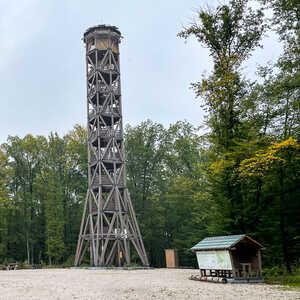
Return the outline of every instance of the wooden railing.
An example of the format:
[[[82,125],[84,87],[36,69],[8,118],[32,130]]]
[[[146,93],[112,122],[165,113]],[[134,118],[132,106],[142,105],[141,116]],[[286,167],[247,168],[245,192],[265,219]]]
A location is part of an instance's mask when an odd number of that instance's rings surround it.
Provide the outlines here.
[[[118,161],[122,161],[122,159],[119,153],[113,153],[108,151],[103,157],[102,159],[105,160]]]
[[[121,140],[122,138],[122,136],[121,131],[117,130],[117,131],[114,130],[103,129],[99,130],[100,139],[109,139],[113,137],[114,137],[118,140]],[[93,141],[97,138],[97,132],[92,132],[90,136],[90,140]]]
[[[103,94],[107,94],[111,91],[114,95],[119,96],[120,96],[120,88],[118,84],[114,84],[110,87],[107,85],[103,83],[99,83],[97,88],[94,86],[90,88],[89,88],[88,92],[88,96],[90,99],[94,97],[97,91],[98,92]]]
[[[114,184],[107,175],[102,175],[101,178],[101,180],[100,184],[105,185],[112,185]],[[99,184],[99,176],[96,175],[94,178],[92,185],[94,186],[98,186]],[[124,179],[121,175],[120,181],[116,184],[120,185],[124,185]]]

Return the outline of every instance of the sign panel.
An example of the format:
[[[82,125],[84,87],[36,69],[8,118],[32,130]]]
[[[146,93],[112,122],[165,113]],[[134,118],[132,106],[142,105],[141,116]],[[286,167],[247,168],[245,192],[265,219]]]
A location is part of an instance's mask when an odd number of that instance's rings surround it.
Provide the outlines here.
[[[222,250],[218,251],[201,251],[196,252],[197,257],[198,265],[200,269],[217,269],[228,270],[232,270],[231,262],[229,252],[225,250]]]

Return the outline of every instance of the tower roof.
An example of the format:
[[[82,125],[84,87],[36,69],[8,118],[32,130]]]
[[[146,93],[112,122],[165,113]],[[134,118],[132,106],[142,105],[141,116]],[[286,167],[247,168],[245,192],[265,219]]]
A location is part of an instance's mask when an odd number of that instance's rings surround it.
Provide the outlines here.
[[[94,32],[97,31],[103,31],[108,30],[106,31],[111,31],[119,35],[121,35],[121,33],[118,27],[109,25],[101,24],[102,25],[97,25],[90,27],[86,30],[84,34],[84,38],[89,34]]]

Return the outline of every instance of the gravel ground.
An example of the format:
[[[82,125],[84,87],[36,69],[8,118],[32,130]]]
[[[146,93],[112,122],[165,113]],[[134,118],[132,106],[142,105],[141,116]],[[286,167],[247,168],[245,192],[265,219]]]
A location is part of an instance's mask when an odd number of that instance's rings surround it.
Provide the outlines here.
[[[192,274],[198,274],[197,270],[177,269],[172,270],[168,269],[138,270],[111,270],[59,269],[45,269],[41,270],[32,270],[0,271],[0,299],[82,299],[160,299],[236,299],[257,299],[261,300],[266,299],[300,299],[300,293],[293,291],[282,291],[279,287],[262,284],[221,284],[192,281],[187,278]]]

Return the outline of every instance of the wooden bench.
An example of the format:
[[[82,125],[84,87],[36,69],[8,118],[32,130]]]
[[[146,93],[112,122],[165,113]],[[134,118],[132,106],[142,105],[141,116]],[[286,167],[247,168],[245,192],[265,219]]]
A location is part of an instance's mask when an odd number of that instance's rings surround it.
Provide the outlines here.
[[[14,264],[8,264],[7,266],[7,270],[17,270],[18,268],[18,264],[16,263],[12,263]]]

